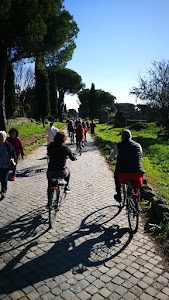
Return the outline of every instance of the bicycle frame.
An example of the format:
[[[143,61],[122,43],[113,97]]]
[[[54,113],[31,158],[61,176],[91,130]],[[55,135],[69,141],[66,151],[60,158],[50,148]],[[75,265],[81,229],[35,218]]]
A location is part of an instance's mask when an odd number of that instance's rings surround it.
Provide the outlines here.
[[[74,132],[70,132],[70,139],[72,145],[74,142]]]

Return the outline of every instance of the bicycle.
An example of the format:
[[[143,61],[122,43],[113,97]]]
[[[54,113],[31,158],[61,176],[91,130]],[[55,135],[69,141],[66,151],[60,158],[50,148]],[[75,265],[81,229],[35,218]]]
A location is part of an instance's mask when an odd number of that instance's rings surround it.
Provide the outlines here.
[[[74,132],[70,132],[70,139],[72,145],[74,142]]]
[[[128,218],[129,226],[132,233],[136,233],[138,229],[139,221],[139,214],[140,210],[139,208],[140,196],[140,192],[138,188],[134,188],[133,185],[133,183],[131,179],[128,179],[126,183],[125,184],[121,184],[121,195],[122,199],[121,204],[121,208],[123,208],[126,204],[126,209]]]
[[[49,221],[49,228],[52,228],[52,225],[55,223],[57,211],[59,211],[60,205],[61,207],[62,202],[66,195],[66,193],[65,189],[67,184],[65,180],[60,178],[54,179],[56,178],[52,178],[50,181],[51,184],[50,189],[52,191],[51,196],[49,199],[48,203]]]

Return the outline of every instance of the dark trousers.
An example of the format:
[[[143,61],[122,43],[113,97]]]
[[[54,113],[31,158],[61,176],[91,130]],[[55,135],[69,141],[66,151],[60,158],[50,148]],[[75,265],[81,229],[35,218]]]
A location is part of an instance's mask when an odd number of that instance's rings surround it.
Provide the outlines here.
[[[118,174],[115,170],[114,172],[114,177],[115,183],[116,193],[119,194],[121,193],[121,185],[119,181],[117,174],[118,176]]]
[[[0,168],[0,177],[1,187],[1,191],[2,193],[6,193],[7,189],[8,176],[9,172],[9,168]]]

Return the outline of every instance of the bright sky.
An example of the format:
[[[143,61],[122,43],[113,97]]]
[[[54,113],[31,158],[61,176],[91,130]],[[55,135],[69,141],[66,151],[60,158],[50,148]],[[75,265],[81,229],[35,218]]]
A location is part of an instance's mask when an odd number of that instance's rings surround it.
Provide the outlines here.
[[[95,89],[101,89],[117,97],[116,102],[122,102],[135,103],[135,97],[128,95],[133,86],[138,86],[138,77],[146,75],[147,70],[151,68],[153,61],[161,61],[162,59],[169,60],[169,19],[168,15],[169,9],[169,0],[64,0],[65,7],[73,16],[80,30],[76,41],[77,46],[74,52],[72,60],[68,63],[67,67],[77,72],[81,77],[87,88],[91,89],[91,84],[95,83]],[[77,109],[78,107],[77,101],[78,97],[77,96],[65,96],[65,102],[68,109],[72,108]]]

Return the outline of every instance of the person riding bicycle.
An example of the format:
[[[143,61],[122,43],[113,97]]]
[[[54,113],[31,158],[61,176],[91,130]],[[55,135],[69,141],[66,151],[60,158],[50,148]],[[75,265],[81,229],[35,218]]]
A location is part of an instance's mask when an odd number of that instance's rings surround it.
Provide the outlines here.
[[[72,135],[70,134],[74,134],[75,130],[74,127],[73,120],[69,120],[69,122],[67,128],[69,133],[69,137]]]
[[[52,185],[51,179],[56,178],[64,178],[67,184],[66,187],[66,192],[70,191],[68,187],[70,178],[70,171],[68,167],[66,166],[66,162],[67,158],[70,158],[73,162],[77,159],[68,146],[64,145],[65,142],[67,138],[67,135],[63,132],[58,132],[55,136],[54,141],[49,144],[47,148],[48,152],[49,160],[47,172],[48,186],[47,195],[48,193],[48,200],[49,200],[52,194],[52,190],[51,192],[50,188]]]
[[[126,183],[127,179],[131,179],[133,182],[133,186],[136,188],[140,188],[143,182],[143,177],[144,171],[141,160],[142,158],[142,148],[140,144],[132,140],[131,130],[125,129],[120,133],[122,141],[118,143],[112,151],[110,155],[110,160],[113,160],[117,155],[117,161],[114,173],[115,185],[117,194],[113,197],[119,202],[121,202],[121,185],[122,183]]]
[[[79,124],[77,128],[76,130],[75,128],[76,138],[76,147],[78,150],[78,146],[81,141],[82,145],[83,147],[84,145],[84,140],[85,134],[85,130],[82,126],[82,124]]]

